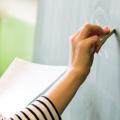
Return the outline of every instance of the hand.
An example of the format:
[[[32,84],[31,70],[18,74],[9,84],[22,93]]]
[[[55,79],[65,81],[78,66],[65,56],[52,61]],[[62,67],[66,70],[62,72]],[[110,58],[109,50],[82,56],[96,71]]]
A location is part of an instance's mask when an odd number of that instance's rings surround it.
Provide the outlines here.
[[[100,37],[105,35],[109,33],[110,31],[110,29],[108,27],[104,28],[99,27],[101,26],[91,24],[87,24],[80,30],[82,31],[79,31],[73,35],[70,39],[70,50],[71,48],[70,55],[70,69],[74,70],[78,75],[81,74],[82,74],[86,76],[89,74],[93,61],[95,52],[97,51],[98,52],[101,47],[99,43],[100,43]]]

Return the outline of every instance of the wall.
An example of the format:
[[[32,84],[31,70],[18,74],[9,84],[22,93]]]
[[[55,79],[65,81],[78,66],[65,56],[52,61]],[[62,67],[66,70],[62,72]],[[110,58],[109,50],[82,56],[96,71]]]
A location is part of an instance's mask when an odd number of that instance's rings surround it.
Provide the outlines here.
[[[105,44],[101,49],[99,54],[95,55],[95,58],[91,73],[88,77],[87,80],[80,88],[72,102],[69,105],[63,114],[63,120],[120,120],[120,101],[119,103],[120,97],[120,58],[120,22],[119,7],[120,1],[118,0],[73,0],[40,0],[39,6],[38,21],[37,35],[36,39],[35,54],[35,61],[41,63],[48,64],[67,65],[68,59],[68,40],[69,36],[83,25],[87,21],[99,24],[103,26],[108,25],[111,27],[116,28],[117,34],[112,36]]]

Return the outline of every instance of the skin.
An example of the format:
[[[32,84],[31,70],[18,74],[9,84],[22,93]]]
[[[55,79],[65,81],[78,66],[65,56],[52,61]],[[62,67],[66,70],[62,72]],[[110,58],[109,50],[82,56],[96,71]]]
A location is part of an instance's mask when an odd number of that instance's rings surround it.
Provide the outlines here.
[[[90,24],[86,24],[83,28],[70,37],[70,52],[69,65],[68,69],[66,73],[53,87],[48,90],[45,95],[54,103],[59,113],[62,114],[65,109],[74,96],[78,89],[84,82],[90,71],[93,61],[95,52],[98,52],[101,47],[100,44],[100,40],[101,36],[103,36],[109,33],[110,31],[109,27],[103,28],[97,25]],[[92,48],[92,53],[91,51]]]

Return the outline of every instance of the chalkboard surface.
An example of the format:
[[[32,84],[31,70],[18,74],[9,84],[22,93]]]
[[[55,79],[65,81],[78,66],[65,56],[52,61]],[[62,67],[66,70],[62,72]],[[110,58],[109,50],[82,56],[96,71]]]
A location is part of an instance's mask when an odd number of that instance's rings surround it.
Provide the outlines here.
[[[120,120],[120,34],[119,36],[120,28],[120,11],[119,13],[120,5],[120,0],[48,0],[41,0],[39,5],[38,24],[36,44],[35,61],[46,64],[66,65],[68,61],[68,39],[71,34],[77,30],[86,22],[96,23],[102,26],[106,26],[107,25],[117,30],[117,35],[114,35],[109,38],[100,51],[99,54],[95,55],[95,60],[91,72],[86,81],[80,88],[75,97],[63,114],[63,120]]]

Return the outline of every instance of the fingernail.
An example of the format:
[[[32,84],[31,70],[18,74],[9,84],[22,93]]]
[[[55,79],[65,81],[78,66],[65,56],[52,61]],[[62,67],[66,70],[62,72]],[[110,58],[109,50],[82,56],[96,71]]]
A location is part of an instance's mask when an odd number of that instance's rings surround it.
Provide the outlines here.
[[[107,25],[104,29],[106,31],[110,31],[110,29]]]
[[[107,30],[109,30],[109,27],[107,26],[104,28]]]

